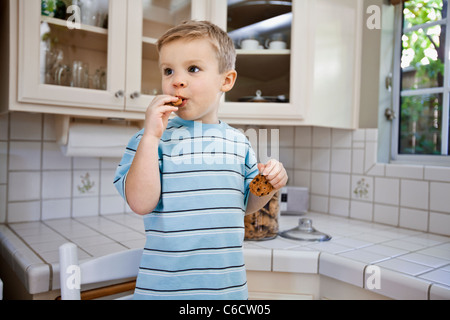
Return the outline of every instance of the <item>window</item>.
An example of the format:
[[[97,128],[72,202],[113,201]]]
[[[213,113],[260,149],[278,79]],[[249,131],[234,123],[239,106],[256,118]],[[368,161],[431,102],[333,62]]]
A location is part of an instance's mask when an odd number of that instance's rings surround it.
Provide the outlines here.
[[[394,106],[397,116],[393,126],[393,146],[392,153],[394,161],[438,163],[444,165],[450,165],[449,145],[450,64],[449,60],[450,48],[450,30],[447,18],[449,14],[448,0],[411,0],[404,3],[402,8],[397,17],[402,22],[398,24],[400,29],[398,33],[394,74],[397,90],[394,91]]]

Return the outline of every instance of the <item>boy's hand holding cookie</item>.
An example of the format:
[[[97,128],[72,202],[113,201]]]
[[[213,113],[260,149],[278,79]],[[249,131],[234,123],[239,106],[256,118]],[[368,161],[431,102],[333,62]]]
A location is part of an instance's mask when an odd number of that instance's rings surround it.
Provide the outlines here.
[[[250,188],[252,193],[258,196],[264,196],[268,195],[274,191],[277,191],[286,185],[288,178],[287,173],[282,163],[276,160],[272,159],[266,164],[258,164],[258,167],[260,174],[255,177],[251,183]]]
[[[178,111],[179,102],[180,98],[172,96],[166,95],[159,95],[161,96],[156,96],[147,109],[146,113],[145,126],[145,133],[153,136],[160,139],[163,133],[167,126],[169,118],[172,112]]]

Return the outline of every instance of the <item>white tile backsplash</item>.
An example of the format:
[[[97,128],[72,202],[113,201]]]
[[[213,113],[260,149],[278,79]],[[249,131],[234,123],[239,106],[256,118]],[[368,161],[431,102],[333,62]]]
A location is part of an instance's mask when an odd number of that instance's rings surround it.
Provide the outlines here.
[[[16,222],[35,221],[39,221],[41,218],[40,208],[41,204],[40,201],[28,201],[24,202],[9,202],[7,208],[7,222],[12,223]]]
[[[365,137],[366,131],[365,129],[359,129],[352,131],[351,134],[353,142],[360,141],[364,142],[365,141]]]
[[[330,178],[330,196],[337,197],[345,198],[348,199],[350,195],[350,175],[332,173]]]
[[[446,235],[450,235],[450,215],[442,213],[436,212],[431,211],[429,217],[429,232]]]
[[[352,137],[348,132],[347,130],[337,129],[332,129],[332,140],[331,138],[333,148],[351,148],[352,146]]]
[[[330,197],[330,199],[329,206],[330,206],[329,210],[330,214],[336,215],[338,216],[347,217],[349,216],[350,204],[350,200]]]
[[[45,116],[44,114],[44,119],[43,136],[43,140],[46,141],[55,141],[56,139],[56,132],[54,124],[55,119],[54,116],[55,115],[47,114]]]
[[[74,157],[73,160],[73,168],[76,169],[84,169],[82,170],[91,169],[99,169],[100,167],[100,159],[98,158],[92,158],[88,157],[84,158],[85,157]]]
[[[0,115],[0,141],[7,141],[9,138],[9,116],[7,115]]]
[[[301,170],[310,170],[311,168],[311,148],[306,148],[300,147],[295,149],[295,154],[294,169]]]
[[[10,140],[33,140],[40,141],[42,138],[42,114],[27,113],[23,113],[19,112],[17,113],[11,113],[10,118]]]
[[[41,196],[41,174],[38,170],[37,172],[10,172],[9,176],[8,191],[8,201],[20,201],[39,200]]]
[[[424,210],[420,210],[407,208],[400,208],[400,219],[399,223],[401,227],[413,229],[418,230],[427,231],[428,223],[428,211]]]
[[[9,170],[41,170],[41,142],[36,142],[10,141],[9,160]]]
[[[42,170],[68,170],[72,169],[72,158],[65,157],[56,143],[57,142],[43,142],[43,153]]]
[[[275,155],[276,156],[270,155],[270,156],[267,160],[267,161],[261,161],[264,162],[264,163],[273,158],[277,159],[281,162],[282,162],[284,167],[288,169],[294,168],[295,166],[294,148],[279,147],[279,156]]]
[[[447,213],[450,213],[450,208],[448,199],[450,195],[450,183],[432,182],[430,184],[430,210],[435,211],[439,211]]]
[[[331,171],[334,172],[347,173],[351,173],[351,162],[352,158],[351,153],[351,149],[332,149],[331,154]]]
[[[312,128],[310,127],[295,127],[295,142],[294,147],[305,147],[307,148],[312,146],[312,136],[311,131],[312,133]]]
[[[367,141],[366,140],[365,147],[364,167],[365,172],[369,171],[376,163],[377,151],[377,142]]]
[[[381,178],[375,177],[375,191],[374,198],[375,202],[384,204],[395,205],[399,205],[399,189],[400,191],[399,183],[399,179]]]
[[[67,198],[71,198],[72,178],[72,171],[44,171],[42,174],[42,198],[44,199]]]
[[[401,185],[400,204],[405,207],[415,208],[422,209],[428,209],[429,189],[429,183],[425,181],[407,180],[402,180]]]
[[[49,200],[42,200],[42,220],[69,218],[71,217],[71,199],[53,199]]]
[[[359,220],[372,221],[373,217],[373,203],[369,202],[365,202],[357,201],[352,200],[350,206],[350,218],[358,219]]]
[[[6,195],[7,191],[7,186],[5,185],[0,185],[0,223],[5,223],[6,221],[6,209],[7,199]]]
[[[311,167],[313,171],[327,171],[327,173],[330,169],[331,155],[331,151],[330,149],[322,148],[314,148],[312,151],[312,163]]]
[[[0,184],[6,184],[7,182],[7,178],[8,166],[7,168],[8,160],[8,143],[6,142],[1,142],[0,140]]]
[[[117,191],[112,182],[114,179],[115,174],[115,170],[107,169],[109,170],[102,170],[100,174],[100,183],[101,181],[100,188],[100,194],[103,196],[114,196],[118,195]]]
[[[56,142],[54,122],[54,116],[49,115],[18,113],[0,116],[0,223],[43,220],[94,215],[101,213],[124,213],[128,208],[115,189],[112,183],[116,167],[121,159],[77,158],[65,157]],[[100,200],[102,195],[107,198],[100,207]],[[85,177],[87,172],[90,178],[83,182],[81,176]]]
[[[374,222],[376,222],[395,226],[398,225],[399,215],[399,207],[395,206],[389,206],[375,203],[374,208]]]
[[[424,174],[424,179],[428,180],[437,181],[450,182],[450,168],[444,167],[425,167]]]
[[[311,181],[311,193],[319,195],[324,195],[328,196],[329,194],[330,181],[329,177],[329,173],[319,172],[312,172]]]
[[[352,173],[355,174],[363,174],[364,172],[364,159],[365,153],[363,149],[353,149],[352,152]]]
[[[269,130],[279,130],[279,143],[267,141],[268,145],[277,144],[280,158],[289,172],[289,185],[309,187],[310,192],[310,210],[335,215],[445,235],[450,235],[450,168],[377,163],[377,129],[342,130],[319,127],[264,127]],[[0,222],[8,222],[85,216],[129,212],[129,208],[118,195],[112,184],[113,176],[120,159],[78,158],[64,157],[56,142],[54,127],[54,115],[12,113],[0,116]],[[81,176],[85,177],[87,172],[92,185],[89,189],[87,181],[82,182]]]
[[[312,130],[312,135],[313,133],[312,140],[312,146],[315,147],[320,147],[329,148],[331,145],[331,129],[329,128],[317,127],[313,127]]]
[[[95,216],[99,214],[99,198],[97,197],[85,197],[81,198],[73,198],[72,201],[72,216],[74,217],[78,217]]]
[[[403,178],[412,179],[423,179],[424,166],[409,165],[403,164],[402,165],[396,164],[390,164],[390,165],[386,167],[386,176],[391,177]]]

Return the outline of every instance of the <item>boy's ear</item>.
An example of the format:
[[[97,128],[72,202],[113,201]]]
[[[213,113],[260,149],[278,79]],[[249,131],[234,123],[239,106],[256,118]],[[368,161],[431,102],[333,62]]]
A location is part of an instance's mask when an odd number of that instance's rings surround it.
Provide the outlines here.
[[[234,70],[229,70],[231,71],[227,71],[224,75],[223,82],[221,90],[222,92],[226,92],[230,91],[233,87],[236,81],[237,76],[237,72]]]

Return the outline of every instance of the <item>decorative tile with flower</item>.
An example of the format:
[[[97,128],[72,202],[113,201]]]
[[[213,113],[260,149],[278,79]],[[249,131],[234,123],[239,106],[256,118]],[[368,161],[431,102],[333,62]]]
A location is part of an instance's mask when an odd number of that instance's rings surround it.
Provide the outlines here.
[[[92,192],[92,189],[95,185],[95,181],[91,181],[90,175],[89,172],[86,172],[86,174],[80,176],[81,181],[81,185],[82,186],[78,185],[77,186],[78,191],[82,194],[86,194]]]
[[[354,194],[356,198],[362,199],[366,199],[370,198],[368,197],[370,185],[366,182],[364,178],[362,178],[357,182],[356,187],[353,191]]]

